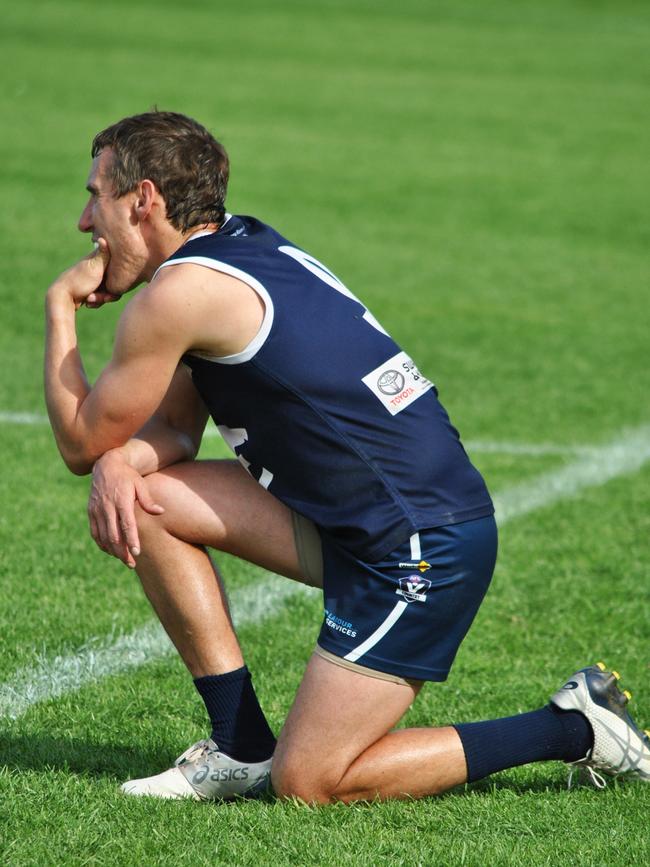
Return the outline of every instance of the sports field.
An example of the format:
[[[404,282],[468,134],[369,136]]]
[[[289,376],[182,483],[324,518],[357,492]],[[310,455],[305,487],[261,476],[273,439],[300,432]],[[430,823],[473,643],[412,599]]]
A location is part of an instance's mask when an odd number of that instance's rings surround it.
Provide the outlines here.
[[[495,865],[650,864],[650,786],[627,783],[566,790],[566,768],[558,762],[513,770],[434,800],[313,808],[271,801],[220,805],[127,799],[117,791],[122,780],[160,770],[206,732],[203,708],[184,669],[155,624],[134,575],[94,547],[85,524],[87,480],[67,474],[45,423],[42,395],[43,294],[50,280],[90,246],[74,227],[82,209],[92,134],[122,116],[157,106],[195,115],[226,143],[233,161],[230,211],[257,215],[327,263],[370,308],[439,387],[440,395],[498,502],[502,544],[494,584],[446,684],[426,687],[404,722],[415,727],[501,716],[540,706],[574,669],[601,659],[620,671],[638,722],[650,726],[650,268],[648,256],[650,8],[632,0],[447,0],[287,0],[222,4],[160,0],[2,3],[0,278],[0,440],[3,458],[0,507],[0,863],[8,865]],[[235,560],[221,558],[244,649],[270,723],[279,731],[317,634],[321,611],[318,596]],[[80,345],[91,379],[108,359],[118,310],[79,313]],[[204,440],[203,455],[226,455],[214,434]]]

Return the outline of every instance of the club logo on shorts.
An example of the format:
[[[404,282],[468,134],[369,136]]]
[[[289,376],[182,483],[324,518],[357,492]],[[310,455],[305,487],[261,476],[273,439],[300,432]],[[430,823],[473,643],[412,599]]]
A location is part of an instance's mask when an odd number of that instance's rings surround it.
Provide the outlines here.
[[[399,587],[396,591],[396,594],[404,597],[409,602],[417,601],[422,602],[426,601],[426,593],[431,586],[431,581],[418,575],[413,575],[399,579]]]

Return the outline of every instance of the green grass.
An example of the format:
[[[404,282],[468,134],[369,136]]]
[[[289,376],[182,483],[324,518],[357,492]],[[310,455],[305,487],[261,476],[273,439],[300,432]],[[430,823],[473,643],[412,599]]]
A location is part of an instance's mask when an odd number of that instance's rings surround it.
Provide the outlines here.
[[[222,4],[111,0],[101,4],[38,1],[2,5],[0,280],[0,412],[41,412],[42,296],[50,280],[89,245],[74,229],[83,204],[91,135],[120,116],[157,105],[195,115],[226,142],[234,165],[229,209],[256,214],[322,259],[364,300],[439,387],[442,399],[466,439],[575,446],[606,443],[626,428],[650,422],[647,347],[650,323],[647,200],[650,176],[647,154],[650,14],[645,3],[608,0],[457,2],[371,0]],[[565,789],[565,769],[557,763],[504,772],[481,784],[422,802],[310,808],[281,803],[171,804],[123,799],[116,790],[122,779],[160,769],[205,730],[202,708],[178,659],[166,657],[32,708],[17,720],[0,719],[0,860],[9,865],[162,864],[351,865],[641,864],[650,862],[648,786],[611,785],[603,792]],[[574,667],[601,657],[622,669],[639,720],[650,723],[649,582],[650,467],[513,521],[503,529],[496,580],[445,686],[427,686],[404,724],[425,725],[508,714],[540,705]],[[37,659],[72,653],[93,638],[129,632],[152,619],[134,575],[92,548],[84,518],[87,481],[67,475],[46,427],[0,424],[3,470],[0,479],[0,684]],[[276,731],[282,724],[319,627],[319,600],[300,596],[263,627],[246,626],[240,635],[265,708]],[[495,492],[565,464],[572,456],[475,453],[473,457]],[[118,308],[79,315],[80,344],[92,378],[108,358]],[[256,581],[255,571],[229,558],[223,566],[231,589]],[[203,454],[221,454],[217,441],[207,441]]]

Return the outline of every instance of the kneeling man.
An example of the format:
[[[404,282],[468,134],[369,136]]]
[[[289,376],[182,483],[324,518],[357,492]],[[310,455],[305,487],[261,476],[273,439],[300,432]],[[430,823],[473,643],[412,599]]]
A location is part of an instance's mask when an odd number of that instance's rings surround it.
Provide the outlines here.
[[[614,676],[601,665],[579,670],[540,710],[504,719],[434,728],[393,730],[426,681],[443,681],[490,583],[498,547],[493,507],[482,478],[470,462],[432,384],[364,306],[325,265],[257,219],[225,213],[228,160],[224,149],[202,126],[181,114],[153,112],[121,120],[94,137],[88,201],[79,221],[81,231],[91,233],[97,249],[59,277],[47,293],[46,397],[53,431],[65,462],[74,473],[94,472],[89,514],[92,533],[100,547],[136,569],[147,595],[193,677],[211,719],[211,736],[190,747],[171,770],[123,784],[125,794],[210,799],[257,795],[269,789],[310,802],[425,796],[522,763],[553,759],[580,764],[599,782],[601,772],[650,779],[650,741],[630,719]],[[277,744],[260,707],[231,624],[219,575],[206,550],[207,546],[231,553],[291,579],[322,587],[325,613],[318,641]],[[142,283],[120,318],[112,359],[92,388],[85,377],[76,339],[75,311],[115,300]],[[194,461],[209,413],[238,460]]]

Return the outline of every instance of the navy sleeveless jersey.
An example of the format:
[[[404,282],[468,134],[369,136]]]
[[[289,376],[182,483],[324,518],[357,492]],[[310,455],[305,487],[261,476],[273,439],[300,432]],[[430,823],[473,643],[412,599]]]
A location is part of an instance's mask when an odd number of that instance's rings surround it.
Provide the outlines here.
[[[493,506],[482,478],[471,464],[433,386],[351,292],[325,266],[253,217],[229,216],[219,232],[194,236],[160,267],[190,262],[232,275],[254,288],[266,305],[261,331],[242,353],[217,359],[192,353],[182,359],[191,368],[194,383],[225,439],[250,473],[284,504],[313,521],[330,539],[364,560],[378,560],[422,528],[442,526],[492,514]]]

